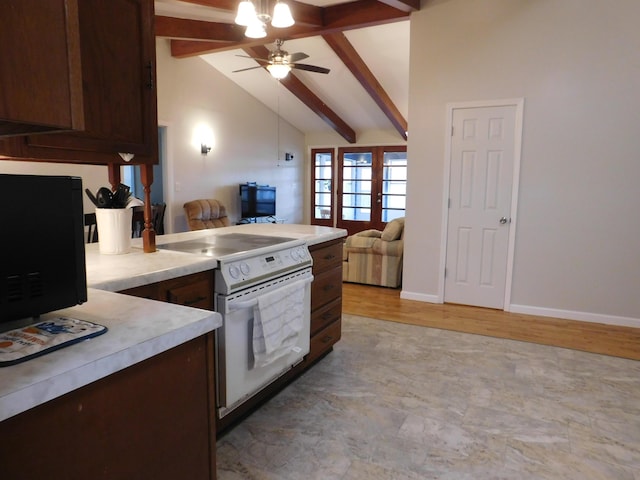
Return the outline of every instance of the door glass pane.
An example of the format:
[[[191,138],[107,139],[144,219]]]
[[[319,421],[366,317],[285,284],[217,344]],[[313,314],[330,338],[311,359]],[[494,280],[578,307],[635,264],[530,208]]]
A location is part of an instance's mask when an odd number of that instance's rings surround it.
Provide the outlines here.
[[[406,152],[384,152],[383,162],[382,195],[382,221],[387,222],[399,217],[403,217],[405,213],[406,197],[407,163],[407,159]]]
[[[400,218],[405,216],[405,211],[403,210],[383,210],[383,217],[382,221],[385,222],[389,222],[394,219],[396,218]]]
[[[371,213],[370,209],[363,208],[359,208],[347,207],[343,206],[342,213],[342,220],[365,221],[369,221],[371,217]]]
[[[372,165],[373,155],[371,152],[350,152],[343,155],[343,169],[342,200],[343,204],[342,215],[343,220],[371,221],[371,213]]]
[[[315,178],[318,179],[330,179],[331,177],[331,166],[316,166],[315,173]]]
[[[315,205],[321,207],[330,207],[331,205],[331,194],[329,193],[316,193],[315,198]]]
[[[313,210],[315,219],[330,219],[332,207],[332,168],[333,154],[328,152],[316,152],[314,155],[314,208]]]

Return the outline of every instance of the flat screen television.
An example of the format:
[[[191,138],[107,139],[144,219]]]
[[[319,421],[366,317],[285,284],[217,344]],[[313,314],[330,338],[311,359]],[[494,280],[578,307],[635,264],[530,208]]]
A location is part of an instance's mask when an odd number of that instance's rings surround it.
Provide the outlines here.
[[[276,187],[265,185],[258,185],[255,183],[247,183],[245,184],[240,184],[239,189],[241,200],[241,217],[247,219],[260,217],[275,216],[276,212]]]
[[[24,318],[37,317],[41,314],[82,303],[87,300],[82,189],[82,181],[80,177],[63,176],[18,175],[0,174],[0,223],[2,227],[0,238],[0,323]]]

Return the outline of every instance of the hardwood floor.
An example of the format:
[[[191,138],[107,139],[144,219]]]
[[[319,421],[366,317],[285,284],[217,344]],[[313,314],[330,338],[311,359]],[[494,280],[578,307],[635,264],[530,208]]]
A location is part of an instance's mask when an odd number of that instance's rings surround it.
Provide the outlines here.
[[[394,289],[347,283],[343,283],[343,313],[455,331],[530,342],[632,359],[640,361],[640,329],[635,328],[559,319],[512,313],[490,309],[449,304],[433,304],[401,299],[399,289]]]

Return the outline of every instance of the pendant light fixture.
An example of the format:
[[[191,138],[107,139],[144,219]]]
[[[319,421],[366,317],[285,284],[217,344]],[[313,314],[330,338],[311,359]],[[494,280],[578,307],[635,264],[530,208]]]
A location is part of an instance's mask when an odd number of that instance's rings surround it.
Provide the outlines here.
[[[273,16],[269,15],[267,11],[268,0],[255,0],[259,5],[259,11],[256,7],[253,0],[243,0],[239,3],[237,14],[235,19],[235,23],[242,26],[246,26],[245,36],[252,38],[264,38],[266,35],[266,24],[270,22],[273,27],[280,28],[284,28],[292,26],[295,22],[292,16],[289,6],[285,3],[278,0],[274,8]]]

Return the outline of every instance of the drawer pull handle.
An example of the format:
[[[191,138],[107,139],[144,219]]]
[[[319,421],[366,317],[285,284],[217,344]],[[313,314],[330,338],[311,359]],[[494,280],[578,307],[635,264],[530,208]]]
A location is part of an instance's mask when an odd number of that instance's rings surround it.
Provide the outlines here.
[[[331,254],[327,254],[324,258],[326,260],[330,260],[336,257],[334,256],[336,255]]]
[[[330,335],[325,335],[327,336],[323,337],[322,341],[323,343],[327,343],[333,339],[334,338]]]
[[[203,296],[199,296],[194,299],[190,300],[186,300],[184,303],[186,306],[195,304],[201,301],[206,299],[208,297]]]
[[[323,314],[321,318],[324,320],[328,319],[332,317],[332,313],[330,312],[325,312],[327,313]]]
[[[323,290],[326,292],[332,290],[334,287],[334,285],[327,285],[325,286],[324,286]]]

